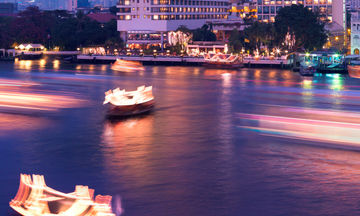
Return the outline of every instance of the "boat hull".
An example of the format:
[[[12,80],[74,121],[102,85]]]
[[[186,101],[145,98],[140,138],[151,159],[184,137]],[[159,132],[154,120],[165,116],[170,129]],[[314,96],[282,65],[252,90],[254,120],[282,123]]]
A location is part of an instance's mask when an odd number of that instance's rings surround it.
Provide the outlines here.
[[[353,78],[360,78],[360,65],[348,65],[347,69],[348,69],[349,76]]]
[[[229,64],[213,63],[204,63],[204,65],[206,68],[223,69],[233,69],[242,68],[244,65],[240,63]]]
[[[107,113],[108,116],[114,116],[123,117],[137,115],[141,114],[146,113],[152,110],[154,106],[154,99],[151,100],[140,104],[129,105],[123,106],[117,106],[110,104],[110,107]]]
[[[316,71],[317,70],[313,67],[309,67],[301,66],[300,67],[299,73],[303,76],[313,76]]]

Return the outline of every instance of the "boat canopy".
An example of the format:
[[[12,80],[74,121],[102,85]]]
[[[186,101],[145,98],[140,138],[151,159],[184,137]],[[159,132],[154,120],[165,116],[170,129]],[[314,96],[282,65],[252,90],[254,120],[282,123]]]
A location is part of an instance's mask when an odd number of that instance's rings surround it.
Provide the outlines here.
[[[147,87],[143,85],[136,88],[138,89],[134,91],[128,91],[117,88],[116,89],[105,92],[105,99],[103,104],[105,104],[109,103],[116,106],[126,106],[140,104],[154,99],[154,97],[152,93],[152,86]]]

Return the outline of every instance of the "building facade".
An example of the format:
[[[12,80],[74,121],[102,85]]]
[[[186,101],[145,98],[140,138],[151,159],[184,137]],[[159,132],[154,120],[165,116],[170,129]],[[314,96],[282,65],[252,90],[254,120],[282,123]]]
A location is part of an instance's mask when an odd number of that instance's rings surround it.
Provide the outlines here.
[[[355,54],[358,55],[360,54],[359,50],[360,52],[360,11],[355,11],[357,12],[352,12],[351,17],[351,54]]]
[[[67,5],[67,10],[70,11],[75,11],[77,7],[77,0],[67,0],[67,4],[66,7]]]
[[[226,19],[228,15],[229,5],[228,0],[119,0],[117,7],[119,11],[117,15],[118,30],[123,40],[130,44],[134,43],[143,44],[158,44],[163,45],[166,39],[167,32],[176,30],[179,26],[183,25],[190,29],[198,28],[205,24],[208,21],[212,21]]]
[[[319,12],[323,20],[327,20],[331,22],[335,22],[342,26],[345,30],[346,24],[346,11],[345,6],[346,8],[345,0],[257,0],[257,15],[259,20],[266,22],[275,22],[275,17],[277,13],[282,7],[289,6],[293,4],[302,4],[306,7],[313,11]]]
[[[3,14],[13,14],[17,12],[17,4],[15,3],[0,3],[0,15]]]

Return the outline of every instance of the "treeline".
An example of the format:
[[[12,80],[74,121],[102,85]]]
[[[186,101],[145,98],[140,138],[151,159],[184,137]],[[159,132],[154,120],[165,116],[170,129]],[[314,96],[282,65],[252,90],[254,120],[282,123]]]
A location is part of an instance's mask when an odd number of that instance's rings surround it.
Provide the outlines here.
[[[117,26],[116,19],[104,24],[103,24],[91,19],[82,13],[77,13],[76,16],[70,14],[66,11],[61,10],[49,11],[41,11],[36,7],[30,7],[21,12],[15,17],[0,17],[0,48],[9,48],[13,47],[17,44],[26,43],[40,43],[49,48],[59,47],[62,50],[75,50],[79,47],[98,45],[110,47],[121,47],[122,43],[117,30]]]
[[[269,50],[276,48],[289,51],[304,50],[309,51],[321,49],[327,40],[327,33],[324,28],[324,22],[320,21],[321,16],[317,13],[315,13],[302,5],[291,5],[293,6],[281,8],[275,18],[275,23],[255,22],[253,23],[242,31],[233,30],[229,39],[229,46],[232,52],[239,52],[242,50],[251,51],[268,49]]]

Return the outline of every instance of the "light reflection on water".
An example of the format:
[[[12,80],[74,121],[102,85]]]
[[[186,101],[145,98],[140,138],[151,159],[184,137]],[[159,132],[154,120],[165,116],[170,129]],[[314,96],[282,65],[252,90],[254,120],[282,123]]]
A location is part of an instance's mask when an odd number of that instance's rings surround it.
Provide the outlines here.
[[[146,66],[144,73],[125,73],[111,71],[108,65],[74,65],[48,59],[36,61],[17,61],[11,74],[7,73],[8,64],[0,68],[1,83],[0,90],[8,94],[14,92],[28,100],[34,100],[39,95],[53,102],[57,116],[50,118],[42,112],[33,117],[22,113],[0,114],[0,134],[5,144],[0,145],[0,164],[7,164],[0,180],[0,192],[0,208],[9,211],[7,203],[16,193],[18,174],[23,171],[44,174],[51,183],[68,192],[76,184],[89,185],[99,193],[122,197],[125,215],[358,215],[359,180],[359,124],[360,88],[359,81],[345,76],[317,76],[306,78],[287,70],[264,69],[216,70],[197,67],[178,67]],[[104,118],[105,110],[101,103],[106,90],[118,87],[132,89],[142,84],[153,85],[157,104],[154,112],[147,115],[126,119],[110,120]],[[62,97],[73,102],[64,108]],[[345,146],[355,150],[341,150]],[[15,136],[11,134],[22,132]]]

